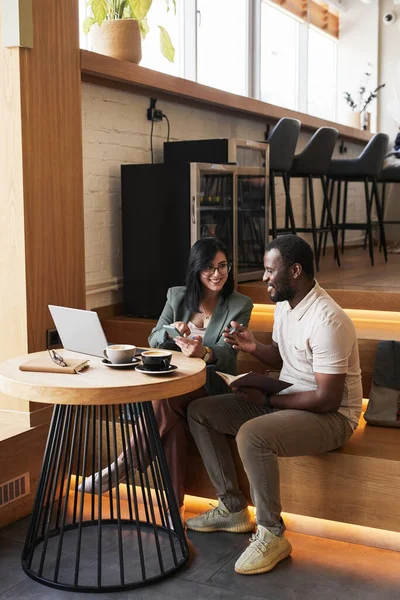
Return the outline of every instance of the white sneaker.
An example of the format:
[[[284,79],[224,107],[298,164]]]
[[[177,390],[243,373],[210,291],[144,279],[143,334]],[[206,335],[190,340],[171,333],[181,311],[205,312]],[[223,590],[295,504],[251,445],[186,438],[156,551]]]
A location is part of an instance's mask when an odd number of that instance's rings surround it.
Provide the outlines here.
[[[125,467],[123,462],[118,462],[118,470],[115,469],[115,461],[110,466],[110,474],[108,467],[104,468],[101,473],[97,472],[94,476],[94,483],[92,476],[85,478],[84,483],[81,483],[78,487],[78,491],[82,491],[82,487],[85,493],[92,493],[93,487],[96,494],[100,493],[103,494],[116,486],[119,482],[123,480],[125,476]],[[111,483],[110,480],[110,476],[111,474]]]
[[[225,531],[239,533],[249,532],[254,530],[255,523],[248,509],[247,508],[235,513],[230,513],[220,499],[217,507],[211,504],[212,508],[200,515],[187,519],[186,524],[188,529],[201,532]]]
[[[291,544],[284,536],[279,537],[270,532],[267,528],[259,525],[256,532],[250,539],[250,544],[235,563],[235,571],[241,574],[248,575],[262,573],[271,571],[279,562],[290,555],[292,550]]]

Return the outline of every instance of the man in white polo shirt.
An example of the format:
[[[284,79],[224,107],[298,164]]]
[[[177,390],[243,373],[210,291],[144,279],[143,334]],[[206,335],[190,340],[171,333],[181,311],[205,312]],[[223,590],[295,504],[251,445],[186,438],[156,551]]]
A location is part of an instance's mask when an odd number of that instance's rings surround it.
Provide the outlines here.
[[[268,397],[256,389],[234,389],[235,393],[195,400],[188,409],[188,422],[219,500],[218,506],[201,515],[187,520],[187,528],[202,532],[220,531],[243,532],[250,531],[255,527],[244,494],[240,490],[227,436],[235,436],[240,456],[250,483],[251,493],[257,516],[257,529],[248,547],[235,563],[235,570],[242,574],[255,574],[269,571],[281,560],[290,555],[292,546],[284,535],[285,528],[281,515],[278,457],[313,455],[336,449],[348,440],[357,426],[362,404],[362,392],[357,340],[353,322],[314,279],[313,254],[310,246],[299,236],[288,235],[277,238],[267,245],[264,258],[265,273],[263,277],[272,301],[276,303],[272,345],[264,345],[255,340],[251,332],[238,323],[232,322],[239,332],[232,335],[225,333],[226,341],[236,349],[255,355],[266,366],[281,369],[280,378],[293,385],[277,395]]]

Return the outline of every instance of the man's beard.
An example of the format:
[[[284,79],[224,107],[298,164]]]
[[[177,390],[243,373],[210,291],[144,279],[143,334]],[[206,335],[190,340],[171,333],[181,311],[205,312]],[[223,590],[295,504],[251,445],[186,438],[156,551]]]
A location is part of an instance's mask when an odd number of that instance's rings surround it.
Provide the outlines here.
[[[287,278],[283,279],[279,285],[279,290],[275,289],[277,288],[272,285],[273,289],[270,293],[271,302],[276,303],[285,301],[289,301],[294,298],[295,294],[295,290],[290,287],[288,276]]]

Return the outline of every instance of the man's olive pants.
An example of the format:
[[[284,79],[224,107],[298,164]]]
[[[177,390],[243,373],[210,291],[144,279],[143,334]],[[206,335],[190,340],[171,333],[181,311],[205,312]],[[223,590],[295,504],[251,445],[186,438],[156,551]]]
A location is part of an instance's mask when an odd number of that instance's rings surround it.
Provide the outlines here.
[[[290,457],[320,454],[340,447],[350,438],[353,432],[346,418],[337,412],[319,414],[301,410],[273,410],[251,404],[234,394],[227,394],[196,399],[188,407],[187,413],[189,426],[217,494],[230,512],[237,512],[247,507],[247,502],[239,486],[236,472],[228,440],[229,435],[235,437],[239,453],[250,484],[251,495],[256,511],[258,524],[262,525],[277,535],[282,535],[285,529],[281,516],[280,485],[278,457]]]

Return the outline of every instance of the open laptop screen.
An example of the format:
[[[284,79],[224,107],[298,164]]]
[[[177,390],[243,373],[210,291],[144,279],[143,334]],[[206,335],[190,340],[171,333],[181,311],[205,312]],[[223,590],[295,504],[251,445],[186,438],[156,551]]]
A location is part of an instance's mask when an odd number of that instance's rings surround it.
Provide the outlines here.
[[[108,344],[107,340],[102,327],[97,313],[92,311],[49,305],[50,312],[64,348],[71,351],[78,352],[95,356],[103,357],[103,351]]]

